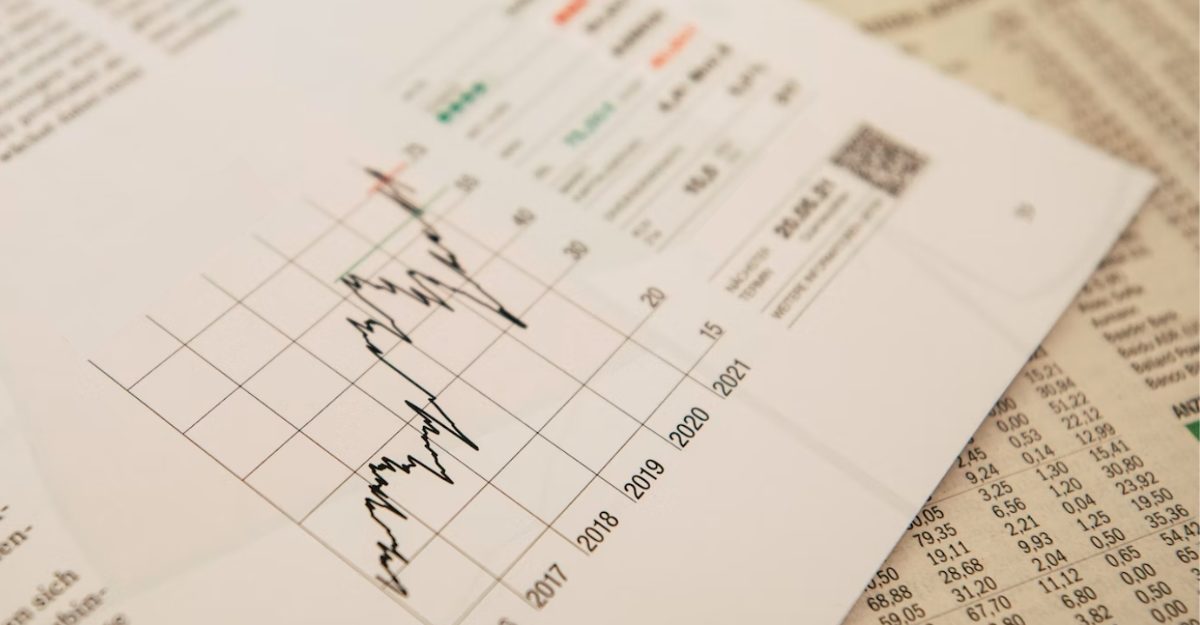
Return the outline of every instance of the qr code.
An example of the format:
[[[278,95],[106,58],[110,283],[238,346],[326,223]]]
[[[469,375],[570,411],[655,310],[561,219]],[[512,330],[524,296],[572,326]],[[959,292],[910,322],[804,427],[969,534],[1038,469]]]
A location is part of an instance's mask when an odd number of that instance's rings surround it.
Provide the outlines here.
[[[874,128],[865,125],[860,127],[851,139],[838,151],[833,160],[834,164],[843,167],[873,185],[893,196],[899,196],[920,171],[926,162],[925,157]]]

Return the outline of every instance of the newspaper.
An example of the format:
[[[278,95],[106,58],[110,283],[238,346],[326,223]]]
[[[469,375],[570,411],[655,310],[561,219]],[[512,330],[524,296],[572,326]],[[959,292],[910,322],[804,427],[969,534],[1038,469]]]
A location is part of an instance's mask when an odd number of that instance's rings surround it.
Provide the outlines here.
[[[1197,2],[1188,0],[1081,2],[1045,0],[824,0],[823,4],[871,32],[1034,117],[1157,174],[1159,188],[971,440],[868,587],[846,622],[897,625],[908,623],[1196,623],[1198,565],[1197,476],[1200,405],[1197,390],[1197,101]]]

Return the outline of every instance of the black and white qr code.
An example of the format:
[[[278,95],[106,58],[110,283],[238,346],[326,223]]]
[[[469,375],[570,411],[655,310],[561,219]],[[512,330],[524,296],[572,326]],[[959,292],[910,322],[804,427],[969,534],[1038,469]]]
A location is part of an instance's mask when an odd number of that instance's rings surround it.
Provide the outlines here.
[[[870,126],[862,125],[853,136],[834,156],[833,162],[855,174],[867,182],[893,196],[899,196],[922,169],[926,162],[926,157]]]

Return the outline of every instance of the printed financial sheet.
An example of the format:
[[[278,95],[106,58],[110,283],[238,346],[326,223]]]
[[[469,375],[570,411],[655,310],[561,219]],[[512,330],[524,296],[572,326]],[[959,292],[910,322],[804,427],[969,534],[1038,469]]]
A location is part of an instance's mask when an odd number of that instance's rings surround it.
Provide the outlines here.
[[[4,510],[1,610],[17,622],[356,622],[387,619],[423,623],[838,621],[971,433],[1155,185],[1150,176],[1031,121],[863,36],[816,8],[793,4],[773,15],[783,32],[744,30],[725,5],[588,1],[83,4],[47,0],[4,4],[16,46],[4,62],[20,70],[6,83],[0,201],[13,211],[3,232],[4,381],[46,505]]]

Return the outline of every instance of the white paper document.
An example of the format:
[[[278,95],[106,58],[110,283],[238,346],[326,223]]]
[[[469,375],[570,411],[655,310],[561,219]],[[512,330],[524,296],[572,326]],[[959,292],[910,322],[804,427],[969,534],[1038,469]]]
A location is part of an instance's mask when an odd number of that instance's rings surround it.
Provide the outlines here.
[[[4,3],[18,46],[0,64],[14,78],[0,84],[0,151],[1,378],[15,401],[14,434],[27,441],[39,487],[86,562],[86,583],[63,589],[61,600],[32,600],[69,562],[28,549],[0,551],[0,618],[20,623],[699,623],[837,623],[956,454],[1154,185],[1151,177],[1037,125],[864,39],[848,26],[801,4],[780,13],[796,36],[759,38],[722,19],[726,4],[567,0],[429,2]],[[104,604],[68,615],[85,591],[103,593]],[[22,530],[0,515],[0,540]]]

